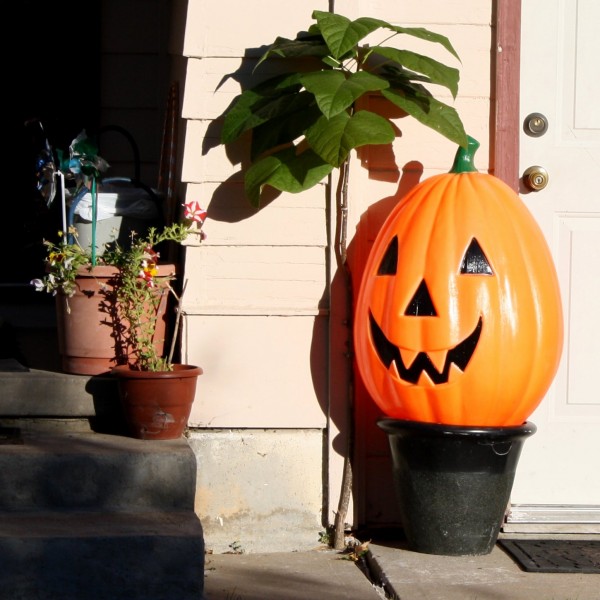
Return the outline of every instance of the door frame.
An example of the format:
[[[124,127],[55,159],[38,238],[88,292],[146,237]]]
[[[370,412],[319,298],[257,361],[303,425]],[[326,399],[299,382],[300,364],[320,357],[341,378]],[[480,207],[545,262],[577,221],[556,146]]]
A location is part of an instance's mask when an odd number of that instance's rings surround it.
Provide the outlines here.
[[[504,0],[494,2],[492,21],[495,26],[495,36],[493,36],[493,45],[494,57],[492,61],[493,72],[492,77],[493,86],[492,93],[493,99],[491,121],[493,125],[491,133],[492,139],[490,146],[491,150],[490,163],[493,167],[493,174],[504,181],[514,190],[518,192],[519,172],[519,147],[520,125],[519,121],[520,105],[520,64],[521,46],[520,42],[521,20],[521,0]]]

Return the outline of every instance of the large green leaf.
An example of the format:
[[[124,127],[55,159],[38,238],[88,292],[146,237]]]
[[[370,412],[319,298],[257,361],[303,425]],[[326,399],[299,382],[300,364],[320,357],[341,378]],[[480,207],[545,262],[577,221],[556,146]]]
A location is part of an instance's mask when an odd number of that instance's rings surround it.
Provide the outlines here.
[[[347,74],[340,71],[320,71],[301,75],[301,81],[305,88],[314,95],[321,111],[326,118],[330,118],[352,106],[354,102],[364,94],[373,91],[379,91],[389,87],[389,83],[383,78],[364,71]]]
[[[467,147],[467,136],[460,118],[455,109],[429,96],[418,94],[412,96],[395,90],[383,90],[382,94],[390,101],[423,124],[431,128],[460,146]]]
[[[458,69],[447,66],[429,57],[410,51],[378,46],[373,49],[373,53],[395,62],[407,69],[426,75],[432,83],[441,85],[449,89],[455,99],[458,92],[459,73]]]
[[[460,60],[459,56],[447,37],[423,28],[410,28],[393,25],[383,20],[367,17],[362,17],[352,21],[340,15],[319,11],[313,11],[313,17],[317,22],[317,27],[311,28],[312,33],[320,32],[332,53],[338,59],[352,50],[365,37],[378,29],[388,29],[398,34],[403,34],[415,37],[430,42],[440,44],[454,56]]]
[[[391,25],[390,28],[397,33],[409,35],[427,41],[440,44],[460,61],[460,58],[456,51],[447,37],[423,28],[409,28]]]
[[[299,96],[307,101],[303,104],[297,103],[298,108],[295,112],[276,117],[253,129],[251,147],[251,160],[254,160],[264,153],[269,152],[276,148],[292,142],[303,135],[308,127],[316,122],[322,115],[312,95],[307,92],[302,92]]]
[[[339,167],[346,159],[351,150],[361,146],[391,143],[395,137],[394,129],[387,119],[369,111],[361,110],[351,116],[347,113],[343,112],[330,119],[323,117],[307,130],[306,138],[313,150],[325,161],[335,167]]]
[[[363,17],[353,21],[343,16],[332,13],[314,10],[312,16],[316,21],[323,37],[333,57],[339,59],[351,51],[361,40],[374,31],[380,28],[392,28],[392,26],[384,21],[377,19],[367,17]]]
[[[411,86],[415,82],[431,83],[431,80],[427,76],[410,71],[400,66],[387,63],[379,67],[381,71],[380,75],[386,79],[390,84],[390,88],[402,88],[405,86]]]
[[[279,36],[275,41],[261,57],[257,63],[255,69],[263,62],[273,55],[284,58],[325,57],[329,51],[321,35],[310,35],[312,36],[299,37],[293,41]]]
[[[221,133],[221,142],[227,144],[238,138],[242,133],[286,112],[293,111],[297,94],[301,88],[299,72],[277,76],[241,93],[230,107],[225,115]]]
[[[446,37],[423,28],[399,27],[378,19],[362,17],[353,21],[331,12],[313,11],[313,24],[293,41],[279,36],[258,61],[258,66],[269,58],[277,63],[277,70],[285,69],[288,74],[272,78],[242,93],[224,115],[222,142],[227,144],[252,129],[251,165],[246,174],[246,189],[253,204],[258,205],[263,187],[269,185],[282,191],[297,192],[307,189],[325,178],[333,168],[342,166],[352,150],[361,146],[390,143],[396,137],[391,120],[367,111],[355,111],[357,102],[372,93],[378,93],[425,125],[458,144],[466,146],[467,138],[462,123],[455,109],[435,99],[425,85],[443,85],[456,98],[459,80],[458,70],[424,55],[390,46],[389,40],[404,35],[441,45],[457,59],[457,53]],[[385,39],[385,47],[360,42],[378,30]],[[308,149],[300,153],[295,145],[302,137]]]
[[[333,170],[333,166],[325,162],[317,155],[309,149],[297,154],[295,147],[291,147],[259,160],[248,169],[245,176],[245,191],[252,205],[256,207],[260,206],[260,197],[264,186],[268,185],[278,190],[293,193],[298,193],[309,189],[321,181]]]

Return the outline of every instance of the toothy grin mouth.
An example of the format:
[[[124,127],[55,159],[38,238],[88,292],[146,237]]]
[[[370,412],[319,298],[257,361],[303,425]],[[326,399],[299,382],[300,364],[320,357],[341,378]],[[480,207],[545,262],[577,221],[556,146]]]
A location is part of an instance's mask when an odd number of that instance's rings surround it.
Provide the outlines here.
[[[477,345],[482,329],[482,320],[481,316],[472,333],[457,345],[447,351],[442,371],[438,370],[426,352],[419,352],[409,367],[404,365],[399,348],[389,341],[375,320],[372,314],[369,314],[372,339],[378,355],[384,365],[389,369],[394,362],[400,378],[408,383],[417,384],[422,373],[426,373],[435,385],[448,382],[451,364],[455,364],[463,373],[470,360]]]

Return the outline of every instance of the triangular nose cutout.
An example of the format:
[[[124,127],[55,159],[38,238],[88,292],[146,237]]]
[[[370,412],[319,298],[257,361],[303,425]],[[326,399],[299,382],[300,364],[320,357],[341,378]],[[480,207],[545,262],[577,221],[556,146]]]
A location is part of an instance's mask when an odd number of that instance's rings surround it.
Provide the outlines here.
[[[405,312],[405,316],[437,316],[437,313],[435,309],[425,281],[426,280],[422,280],[418,287]]]

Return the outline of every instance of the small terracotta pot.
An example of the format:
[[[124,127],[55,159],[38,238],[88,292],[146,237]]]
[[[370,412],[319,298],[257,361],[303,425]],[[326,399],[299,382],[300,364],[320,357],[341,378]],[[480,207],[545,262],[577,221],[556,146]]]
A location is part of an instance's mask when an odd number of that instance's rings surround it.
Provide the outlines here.
[[[185,432],[195,395],[197,379],[203,372],[201,368],[196,366],[176,364],[173,371],[163,371],[157,372],[132,370],[127,364],[113,368],[111,373],[117,379],[120,399],[126,423],[131,436],[138,439],[153,440],[170,440],[180,438]]]

